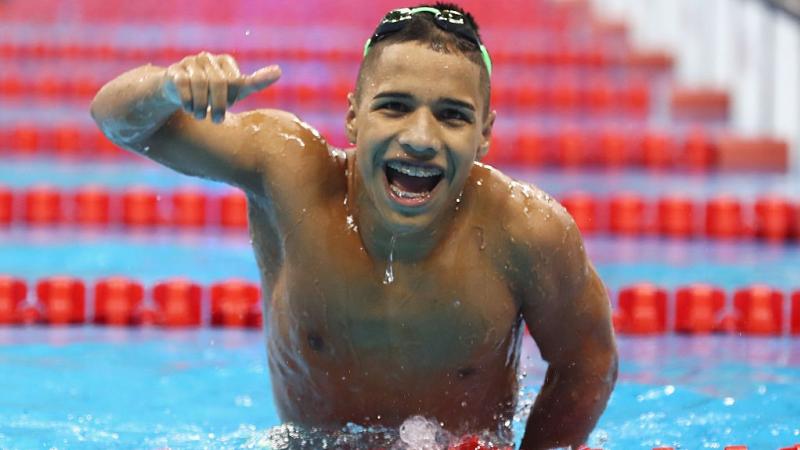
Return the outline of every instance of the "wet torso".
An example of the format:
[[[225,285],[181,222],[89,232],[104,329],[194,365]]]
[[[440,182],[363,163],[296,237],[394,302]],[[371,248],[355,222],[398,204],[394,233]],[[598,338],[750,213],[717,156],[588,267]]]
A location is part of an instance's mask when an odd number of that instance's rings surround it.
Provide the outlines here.
[[[331,173],[325,175],[324,188],[300,187],[281,198],[264,199],[251,196],[249,206],[253,244],[265,284],[267,343],[274,395],[282,419],[307,426],[338,427],[350,423],[398,426],[411,415],[423,415],[443,423],[450,431],[493,429],[513,415],[520,332],[519,304],[503,274],[499,244],[493,241],[497,236],[497,217],[488,213],[473,183],[493,176],[490,170],[477,166],[465,189],[465,202],[453,211],[457,216],[448,235],[427,259],[413,263],[373,259],[364,249],[357,227],[346,206],[346,165],[332,157]]]

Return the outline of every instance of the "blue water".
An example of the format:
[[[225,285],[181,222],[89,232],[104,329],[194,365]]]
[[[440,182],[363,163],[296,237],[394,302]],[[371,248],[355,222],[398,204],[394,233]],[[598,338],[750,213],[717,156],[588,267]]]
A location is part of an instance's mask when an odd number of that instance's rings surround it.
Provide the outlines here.
[[[280,426],[272,401],[263,336],[259,331],[190,330],[177,331],[86,328],[0,328],[0,448],[231,448],[277,446],[292,431]],[[589,443],[607,449],[648,449],[663,444],[686,449],[717,448],[731,444],[748,444],[751,449],[774,448],[800,442],[800,348],[797,338],[681,337],[669,336],[654,338],[620,338],[621,368],[619,384]],[[120,229],[88,230],[66,226],[31,228],[15,225],[0,231],[0,273],[19,276],[31,283],[42,277],[66,273],[90,282],[109,275],[129,275],[148,285],[170,277],[186,276],[205,285],[232,277],[258,281],[258,273],[246,232],[156,230],[139,232]],[[670,289],[693,282],[710,282],[730,291],[754,283],[766,283],[787,292],[800,287],[800,245],[775,245],[750,241],[673,240],[654,238],[622,238],[599,235],[586,238],[586,249],[613,294],[628,284],[649,280]],[[679,174],[654,175],[635,171],[610,173],[594,172],[566,173],[516,170],[511,175],[537,184],[555,195],[577,189],[600,193],[631,189],[651,197],[670,192],[689,193],[699,200],[722,191],[748,198],[764,192],[797,193],[797,178],[787,175],[685,177]],[[179,175],[149,163],[59,163],[36,159],[7,161],[0,182],[17,190],[45,182],[69,191],[90,181],[117,190],[142,184],[165,192],[181,186],[194,186],[220,193],[225,186]],[[523,359],[525,378],[518,420],[514,424],[518,438],[545,369],[531,340],[525,340]]]
[[[261,331],[211,330],[166,331],[154,329],[111,329],[80,327],[76,328],[0,328],[0,390],[0,448],[269,448],[283,433],[273,406]],[[606,411],[590,439],[590,444],[608,449],[648,449],[663,444],[685,449],[716,448],[733,444],[748,444],[752,450],[775,448],[800,441],[800,346],[791,338],[761,339],[716,336],[699,338],[668,336],[651,338],[620,338],[621,376]],[[521,404],[528,406],[542,380],[544,367],[528,337],[523,346],[524,389]],[[514,425],[518,437],[522,432],[526,411],[524,405]]]

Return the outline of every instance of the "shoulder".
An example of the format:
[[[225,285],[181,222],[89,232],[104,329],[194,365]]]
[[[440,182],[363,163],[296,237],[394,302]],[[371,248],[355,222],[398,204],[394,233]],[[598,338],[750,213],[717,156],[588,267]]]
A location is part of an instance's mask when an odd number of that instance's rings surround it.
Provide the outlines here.
[[[282,110],[266,109],[259,109],[238,114],[236,118],[237,125],[247,138],[245,145],[255,149],[271,160],[263,165],[270,170],[272,177],[288,177],[301,180],[305,176],[321,176],[320,171],[341,171],[344,152],[329,145],[325,138],[313,127],[294,114]],[[279,165],[273,162],[280,161]]]
[[[509,243],[541,250],[560,246],[571,241],[580,240],[580,234],[574,221],[565,208],[549,194],[535,185],[514,179],[487,165],[477,163],[471,175],[471,183],[474,187],[478,182],[483,201],[484,214],[489,214],[501,225]]]
[[[512,179],[501,172],[488,166],[479,165],[475,173],[479,174],[490,197],[487,203],[492,211],[486,211],[499,225],[500,243],[503,249],[502,256],[512,264],[503,264],[508,267],[509,277],[530,282],[542,282],[548,279],[552,282],[559,278],[570,277],[576,282],[588,273],[589,266],[586,256],[582,237],[573,219],[564,207],[550,195],[535,185]]]

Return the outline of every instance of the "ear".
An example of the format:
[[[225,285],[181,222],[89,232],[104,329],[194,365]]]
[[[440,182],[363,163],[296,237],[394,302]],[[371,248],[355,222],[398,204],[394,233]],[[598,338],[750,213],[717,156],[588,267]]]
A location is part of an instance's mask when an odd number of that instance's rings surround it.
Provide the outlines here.
[[[478,149],[476,156],[476,160],[480,161],[485,157],[488,152],[490,148],[493,127],[496,117],[496,111],[493,110],[487,115],[484,121],[482,131],[481,143]]]
[[[357,105],[357,101],[354,93],[350,92],[347,97],[348,103],[348,108],[346,116],[346,122],[345,126],[346,130],[346,136],[348,140],[351,144],[355,144],[357,137],[357,122],[356,117]]]

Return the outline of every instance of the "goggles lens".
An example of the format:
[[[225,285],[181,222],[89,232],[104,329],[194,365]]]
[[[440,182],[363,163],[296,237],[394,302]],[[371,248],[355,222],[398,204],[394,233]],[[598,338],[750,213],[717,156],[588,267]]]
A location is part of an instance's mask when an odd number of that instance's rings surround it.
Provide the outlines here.
[[[364,49],[364,57],[368,54],[370,46],[386,36],[402,29],[415,14],[422,13],[431,13],[434,17],[434,23],[440,28],[448,32],[456,34],[478,46],[489,75],[492,71],[491,60],[485,47],[481,42],[476,33],[467,23],[464,15],[457,11],[449,10],[440,10],[430,7],[419,7],[417,8],[402,8],[389,11],[379,25],[371,38],[367,40]]]

